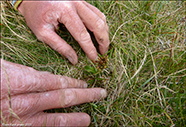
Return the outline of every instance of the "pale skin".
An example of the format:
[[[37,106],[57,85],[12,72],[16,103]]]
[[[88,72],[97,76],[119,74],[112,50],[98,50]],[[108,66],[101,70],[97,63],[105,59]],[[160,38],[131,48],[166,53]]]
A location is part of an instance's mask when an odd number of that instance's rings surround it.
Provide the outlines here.
[[[97,41],[99,45],[99,50],[102,55],[106,53],[109,47],[110,42],[109,39],[108,27],[105,16],[102,12],[95,7],[84,1],[42,1],[33,1],[35,2],[27,1],[23,1],[19,7],[18,10],[24,17],[27,23],[27,24],[37,37],[41,41],[45,42],[47,44],[52,48],[64,56],[73,64],[77,64],[78,58],[76,53],[68,43],[64,41],[61,37],[57,35],[55,31],[58,27],[59,23],[63,23],[71,34],[77,41],[86,54],[88,58],[94,61],[98,58],[96,49],[86,28],[93,32]]]
[[[48,72],[41,72],[29,67],[5,61],[1,59],[1,110],[2,114],[1,120],[1,124],[13,123],[18,125],[23,123],[24,124],[35,126],[39,126],[43,125],[50,126],[88,126],[90,123],[90,116],[85,113],[44,113],[43,110],[58,108],[62,108],[69,107],[75,105],[99,100],[105,98],[107,94],[105,90],[100,88],[87,88],[87,83],[81,80],[70,78],[65,76],[55,75]],[[11,107],[9,98],[11,95]],[[12,121],[10,120],[12,115]]]
[[[69,106],[90,102],[97,101],[106,97],[107,93],[104,89],[98,88],[87,88],[87,83],[83,81],[64,76],[56,75],[46,72],[40,72],[29,67],[1,60],[1,110],[2,114],[1,119],[1,125],[7,123],[18,124],[18,125],[22,123],[34,126],[38,125],[51,126],[88,126],[90,123],[90,116],[85,113],[45,113],[42,111],[49,109],[71,107]],[[58,29],[59,22],[60,23],[64,24],[69,31],[79,44],[86,54],[88,58],[94,61],[98,58],[96,49],[86,28],[93,32],[99,45],[99,50],[101,54],[105,54],[109,47],[110,42],[109,39],[108,28],[105,16],[100,10],[84,1],[43,1],[23,1],[18,8],[18,10],[24,17],[27,23],[27,24],[39,40],[45,43],[65,57],[74,65],[79,61],[76,53],[69,44],[56,34],[55,30]]]

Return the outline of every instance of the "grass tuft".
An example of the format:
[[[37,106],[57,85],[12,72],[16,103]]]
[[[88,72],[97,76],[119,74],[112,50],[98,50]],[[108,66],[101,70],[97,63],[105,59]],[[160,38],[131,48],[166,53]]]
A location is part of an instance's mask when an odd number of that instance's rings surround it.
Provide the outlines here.
[[[48,71],[54,74],[58,74],[84,80],[88,82],[90,87],[101,87],[107,89],[109,95],[106,99],[99,102],[94,102],[64,109],[54,109],[47,112],[85,112],[91,115],[91,126],[178,126],[186,126],[186,57],[185,12],[185,1],[88,1],[102,11],[106,15],[108,24],[110,29],[110,37],[111,43],[108,55],[109,62],[106,68],[95,74],[96,69],[93,63],[87,59],[85,54],[78,44],[66,30],[57,33],[64,39],[74,48],[78,55],[79,62],[76,66],[72,66],[69,61],[45,44],[37,40],[26,24],[23,17],[19,13],[14,11],[7,3],[1,1],[1,58],[13,62],[32,67],[40,71]]]

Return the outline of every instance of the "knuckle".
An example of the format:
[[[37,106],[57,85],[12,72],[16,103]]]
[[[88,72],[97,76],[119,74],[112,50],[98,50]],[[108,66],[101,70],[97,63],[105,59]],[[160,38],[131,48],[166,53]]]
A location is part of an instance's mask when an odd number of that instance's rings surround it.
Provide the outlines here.
[[[75,13],[75,11],[71,4],[65,4],[63,9],[62,12],[61,17],[59,17],[59,20],[65,25],[70,22],[69,19],[69,17],[72,17]]]
[[[13,99],[12,103],[13,101],[12,108],[14,111],[15,112],[19,112],[20,114],[26,110],[25,108],[24,110],[25,106],[24,108],[24,103],[26,103],[25,100],[19,97],[15,99]]]
[[[52,23],[55,17],[54,16],[55,13],[54,13],[52,9],[47,10],[45,13],[42,14],[43,20],[47,23]]]
[[[96,97],[95,96],[96,94],[94,90],[91,91],[91,92],[87,90],[84,90],[84,91],[86,95],[88,100],[91,102],[95,101]]]
[[[96,95],[98,94],[93,90],[91,93],[90,97],[89,95],[91,101],[97,101]]]
[[[88,32],[86,30],[82,30],[81,34],[80,32],[80,37],[79,41],[82,42],[86,42],[90,40],[90,36]]]
[[[95,48],[91,48],[88,53],[91,57],[92,56],[96,53],[96,49]]]
[[[60,75],[60,80],[59,78],[61,85],[62,83],[62,88],[67,88],[69,84],[69,82],[66,76],[62,76],[62,78]]]
[[[78,86],[80,88],[86,88],[87,85],[86,82],[83,81],[78,79],[75,79],[75,83],[77,87]]]
[[[71,81],[69,85],[75,87],[75,86],[79,87],[80,85],[79,81],[76,79],[71,79]]]
[[[60,46],[55,46],[57,47],[53,49],[58,52],[63,55],[64,55],[68,52],[67,49],[68,48],[66,48],[62,45],[58,45]]]
[[[67,12],[71,12],[73,7],[71,3],[69,2],[65,2],[67,3],[63,4],[64,6],[63,5],[64,9],[63,8],[64,13]]]
[[[22,96],[21,97],[17,97],[13,99],[12,104],[12,108],[16,114],[20,115],[24,115],[28,113],[33,107],[35,103],[31,103],[29,102],[34,102],[34,100],[33,100],[27,96],[28,97],[23,96],[25,97]],[[25,99],[25,98],[29,98],[30,99]]]
[[[42,24],[44,25],[40,25],[37,30],[38,31],[33,30],[34,34],[36,35],[37,39],[43,42],[48,42],[48,38],[50,33],[49,31],[51,30],[54,31],[54,26],[51,24]],[[51,40],[56,38],[54,37],[52,37],[52,39],[50,35],[50,41]]]
[[[101,12],[101,17],[106,23],[106,18],[105,14]]]
[[[100,18],[98,18],[98,19],[95,23],[96,28],[99,29],[104,29],[105,25],[105,22]]]
[[[64,116],[61,116],[57,117],[55,121],[55,125],[57,126],[61,125],[59,126],[68,126],[69,120],[69,119],[68,115],[64,114],[62,115]]]
[[[64,101],[62,105],[63,107],[67,107],[72,106],[75,102],[76,104],[76,92],[73,90],[67,89],[64,91],[64,95],[63,98],[64,96]]]

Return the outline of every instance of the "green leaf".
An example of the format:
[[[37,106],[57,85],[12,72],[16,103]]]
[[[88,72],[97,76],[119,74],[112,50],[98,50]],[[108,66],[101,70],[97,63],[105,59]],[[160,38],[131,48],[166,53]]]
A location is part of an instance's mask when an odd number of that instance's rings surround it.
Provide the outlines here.
[[[97,72],[96,71],[95,68],[87,65],[87,66],[84,67],[85,71],[89,72],[93,74]]]

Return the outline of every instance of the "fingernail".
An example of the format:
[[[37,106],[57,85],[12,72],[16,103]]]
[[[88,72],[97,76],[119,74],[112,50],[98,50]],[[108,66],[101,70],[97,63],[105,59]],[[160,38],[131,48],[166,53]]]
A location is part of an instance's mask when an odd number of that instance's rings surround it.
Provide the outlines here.
[[[74,61],[71,56],[67,56],[67,59],[73,64],[75,64]]]
[[[56,122],[57,120],[60,121],[60,126],[68,125],[67,124],[67,123],[69,120],[67,116],[60,116],[57,118]]]
[[[104,54],[106,54],[108,51],[108,49],[107,49]]]
[[[101,93],[101,97],[104,98],[108,95],[107,94],[106,90],[103,89],[99,92]]]
[[[91,49],[93,50],[90,50],[88,54],[87,54],[89,59],[92,59],[90,60],[95,61],[96,60],[98,56],[97,55],[97,50],[95,49]]]

